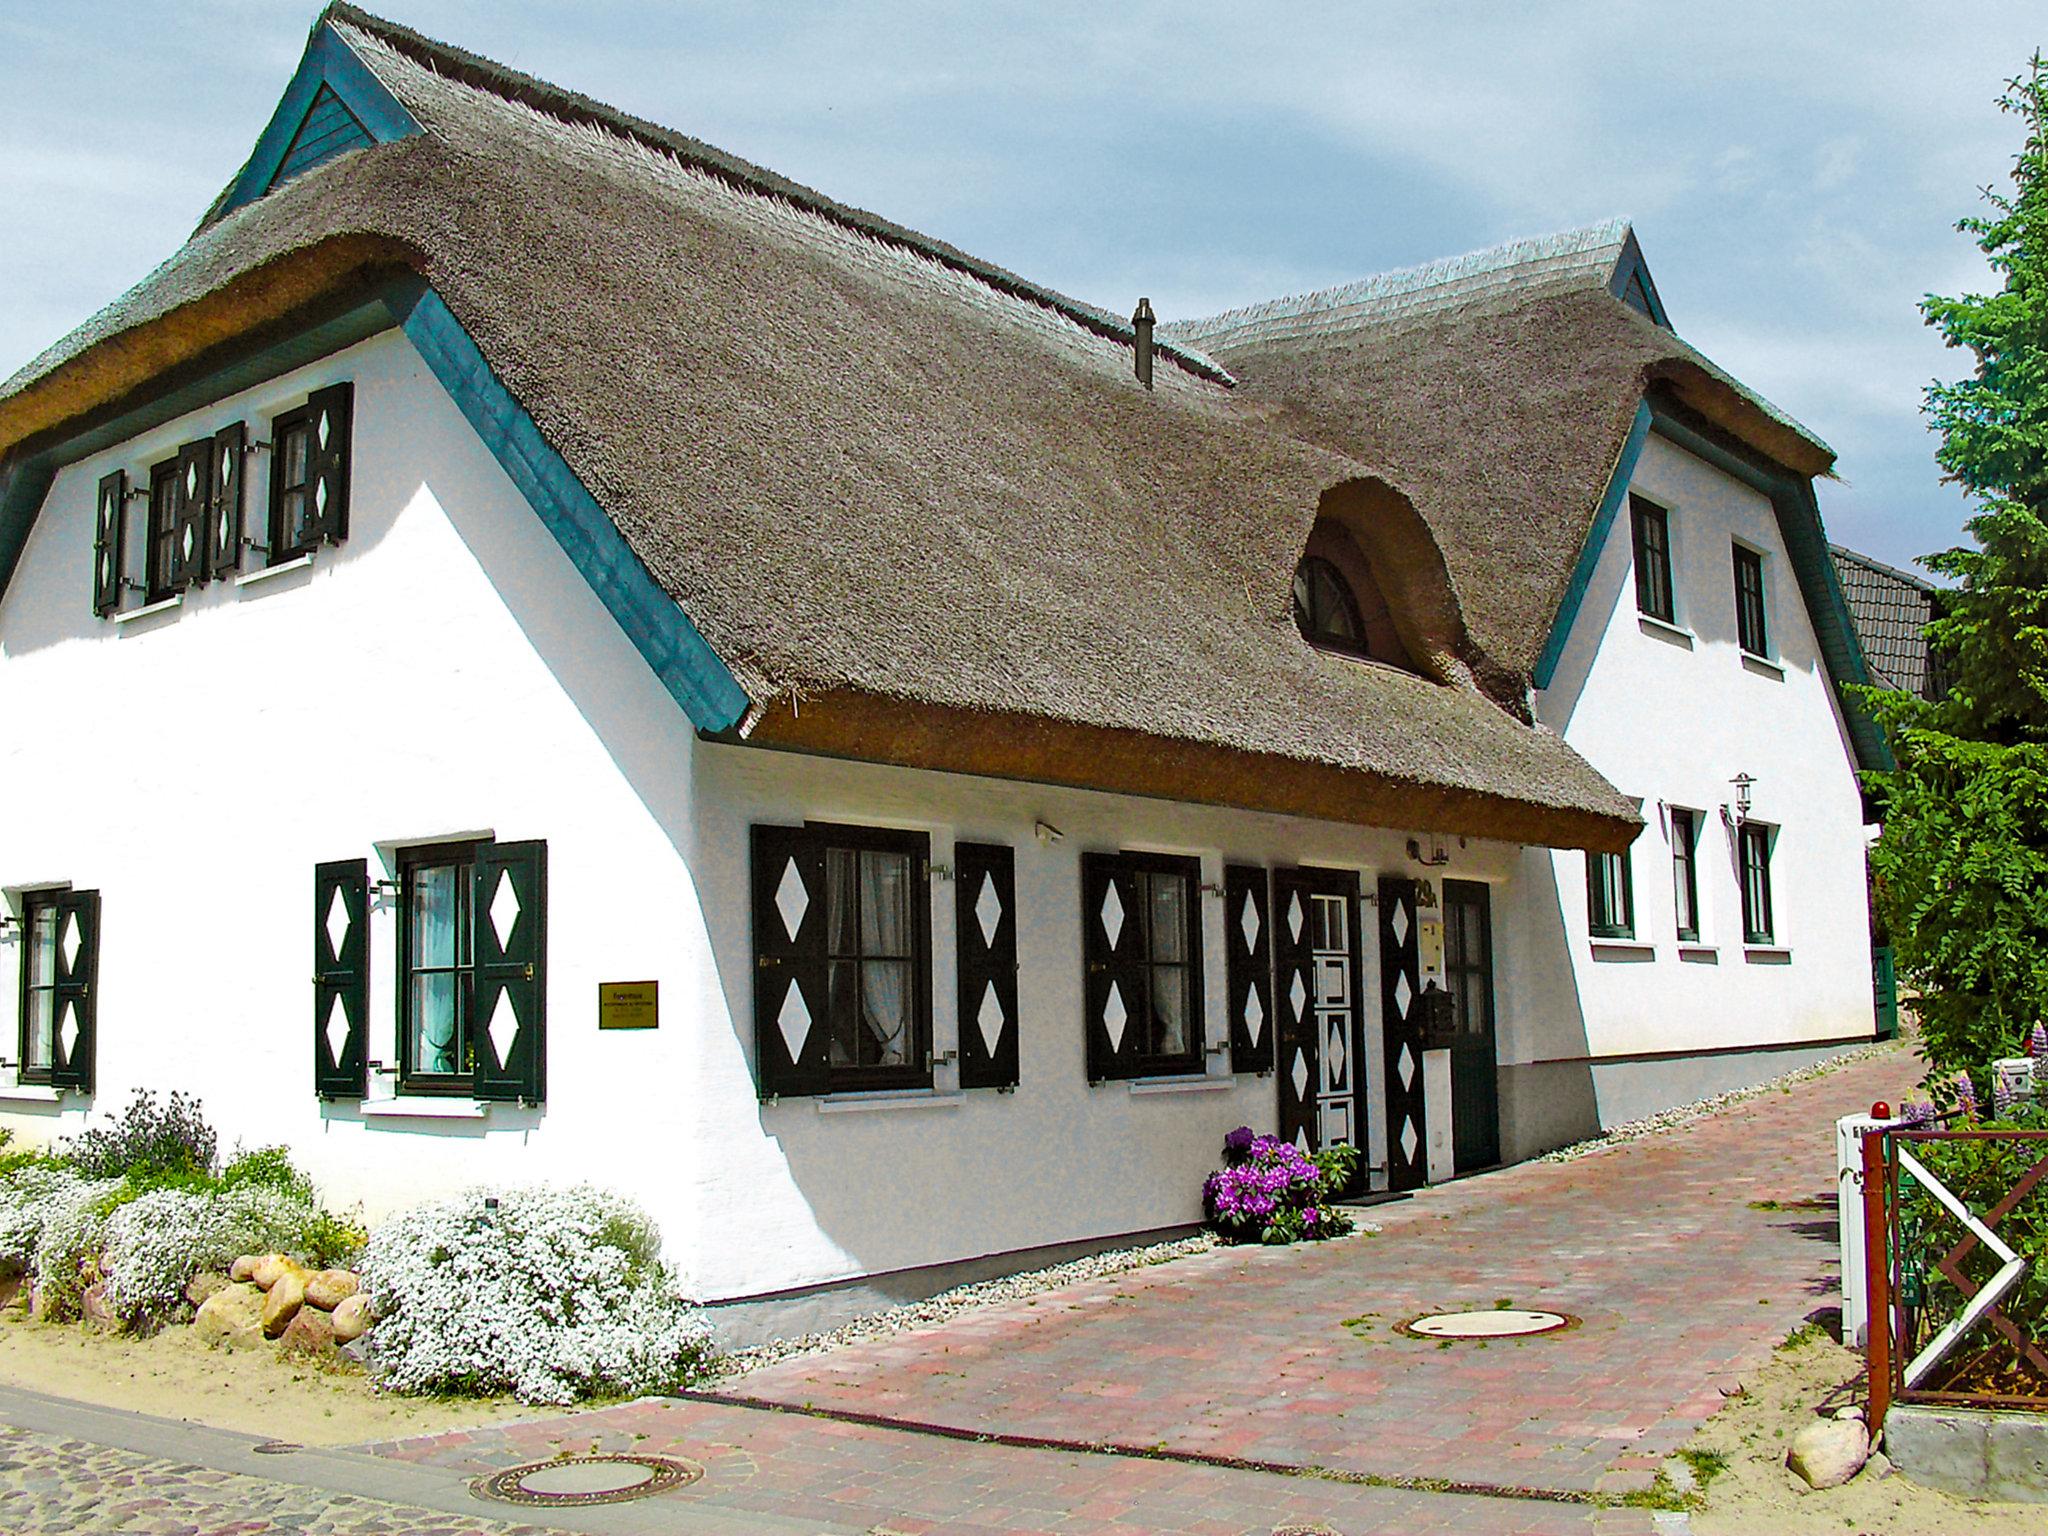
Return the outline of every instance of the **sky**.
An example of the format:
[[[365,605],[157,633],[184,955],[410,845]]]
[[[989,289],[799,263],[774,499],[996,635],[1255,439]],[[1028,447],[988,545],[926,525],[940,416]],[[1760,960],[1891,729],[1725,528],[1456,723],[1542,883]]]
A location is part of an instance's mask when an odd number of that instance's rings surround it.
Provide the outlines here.
[[[702,139],[1073,295],[1126,314],[1144,294],[1162,319],[1191,317],[1618,215],[1631,217],[1676,331],[1835,446],[1840,479],[1820,492],[1830,537],[1898,566],[1959,541],[1968,502],[1941,481],[1920,410],[1922,389],[1970,368],[1920,321],[1922,296],[1984,289],[1992,275],[1955,220],[1980,210],[1980,188],[2006,183],[2021,134],[1994,99],[2048,36],[2048,8],[2036,5],[1496,3],[1492,4],[928,3],[624,3],[618,0],[383,0],[382,15]],[[307,0],[130,0],[106,4],[0,0],[0,378],[24,363],[169,257],[244,159],[288,80],[318,7]]]

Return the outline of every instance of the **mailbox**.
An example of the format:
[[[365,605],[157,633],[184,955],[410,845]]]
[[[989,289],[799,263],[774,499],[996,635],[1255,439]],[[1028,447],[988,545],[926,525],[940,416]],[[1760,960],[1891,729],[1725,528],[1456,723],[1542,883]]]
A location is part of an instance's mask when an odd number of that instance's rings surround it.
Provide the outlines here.
[[[1418,1000],[1423,1045],[1424,1049],[1449,1049],[1454,1045],[1457,1031],[1453,996],[1432,979]]]

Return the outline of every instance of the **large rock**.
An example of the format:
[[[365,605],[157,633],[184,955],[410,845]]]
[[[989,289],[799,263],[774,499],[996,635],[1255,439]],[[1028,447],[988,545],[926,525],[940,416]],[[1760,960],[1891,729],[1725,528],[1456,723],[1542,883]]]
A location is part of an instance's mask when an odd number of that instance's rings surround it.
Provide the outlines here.
[[[265,1291],[271,1289],[281,1275],[293,1270],[304,1271],[296,1262],[283,1254],[271,1253],[258,1258],[252,1267],[248,1278]]]
[[[307,1274],[295,1264],[279,1272],[268,1287],[262,1312],[262,1324],[265,1335],[273,1339],[280,1337],[305,1302]]]
[[[336,1332],[328,1314],[311,1306],[300,1306],[284,1330],[281,1339],[281,1348],[288,1352],[313,1355],[327,1354],[333,1350],[336,1340]]]
[[[110,1332],[119,1332],[123,1326],[122,1319],[113,1311],[106,1298],[107,1281],[97,1279],[83,1291],[80,1306],[82,1321],[89,1327]]]
[[[331,1315],[331,1323],[335,1339],[344,1344],[357,1340],[367,1332],[372,1320],[369,1296],[359,1292],[346,1298],[337,1305]]]
[[[199,1337],[210,1345],[248,1346],[260,1343],[264,1336],[263,1317],[266,1298],[263,1291],[250,1282],[236,1282],[211,1295],[198,1309],[192,1324]]]
[[[216,1271],[200,1271],[192,1276],[182,1291],[186,1301],[195,1308],[202,1305],[212,1296],[227,1287],[231,1282],[229,1277]]]
[[[264,1256],[251,1254],[237,1257],[232,1264],[228,1275],[232,1282],[253,1282],[255,1271],[264,1260]]]
[[[1787,1458],[1788,1467],[1814,1489],[1833,1488],[1849,1481],[1862,1468],[1870,1454],[1870,1439],[1865,1425],[1857,1420],[1830,1420],[1811,1423],[1794,1436]]]
[[[356,1294],[360,1288],[359,1278],[352,1272],[344,1269],[326,1269],[312,1273],[307,1279],[305,1304],[330,1313],[344,1300]]]

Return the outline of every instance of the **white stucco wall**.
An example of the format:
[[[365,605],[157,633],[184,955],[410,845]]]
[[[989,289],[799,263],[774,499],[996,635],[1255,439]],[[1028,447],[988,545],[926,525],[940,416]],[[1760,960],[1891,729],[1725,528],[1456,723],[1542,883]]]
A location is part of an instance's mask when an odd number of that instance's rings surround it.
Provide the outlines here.
[[[1523,853],[1515,939],[1537,947],[1526,962],[1565,996],[1575,993],[1589,1056],[1684,1052],[1844,1038],[1873,1032],[1862,813],[1851,748],[1770,501],[1752,489],[1652,432],[1634,472],[1630,489],[1668,509],[1678,633],[1640,617],[1635,599],[1631,522],[1626,504],[1614,522],[1552,686],[1538,697],[1538,714],[1625,794],[1641,797],[1647,826],[1632,849],[1636,947],[1589,940],[1584,855],[1533,850]],[[1738,773],[1755,777],[1751,816],[1779,827],[1771,864],[1777,952],[1748,951],[1743,942],[1735,837],[1721,810],[1734,807]],[[1769,642],[1779,671],[1744,660],[1736,642],[1732,539],[1764,555]],[[1668,810],[1673,804],[1701,812],[1698,844],[1700,943],[1679,950]],[[1551,1042],[1517,1040],[1503,1060],[1536,1061]]]
[[[1209,1059],[1217,1087],[1160,1093],[1084,1082],[1078,856],[1088,848],[1193,852],[1214,881],[1226,861],[1334,867],[1413,874],[1401,834],[704,744],[407,344],[393,332],[62,470],[0,608],[0,889],[57,881],[103,892],[97,1091],[89,1101],[0,1086],[0,1121],[37,1140],[73,1132],[144,1086],[198,1092],[227,1144],[288,1143],[331,1198],[376,1213],[474,1182],[594,1180],[644,1201],[700,1294],[712,1299],[1191,1220],[1225,1130],[1275,1122],[1273,1080],[1228,1078],[1226,1055]],[[753,1092],[747,845],[751,822],[857,821],[930,830],[940,865],[958,836],[1004,842],[1017,849],[1022,1086],[949,1098],[950,1066],[928,1108],[845,1111],[804,1099],[762,1106]],[[498,1105],[469,1120],[395,1117],[313,1096],[309,973],[313,864],[358,856],[388,876],[399,845],[480,833],[549,843],[548,1100],[540,1110]],[[351,536],[303,572],[195,590],[173,611],[117,626],[90,612],[93,486],[115,466],[139,477],[180,443],[239,418],[253,426],[341,378],[357,385]],[[371,1056],[395,1060],[395,914],[372,913]],[[595,1002],[600,982],[650,979],[661,984],[661,1028],[599,1034]],[[955,1043],[951,885],[932,886],[935,1029],[940,1052]],[[1376,947],[1364,922],[1370,1160],[1383,1162]],[[1499,1011],[1503,1038],[1539,1039],[1546,1001],[1512,980],[1526,962],[1503,945]],[[1221,901],[1205,898],[1207,1031],[1225,1040]],[[1516,850],[1450,840],[1449,876],[1500,883],[1516,874]],[[0,948],[0,1040],[14,1040],[19,943]],[[1031,837],[1040,818],[1066,834],[1048,847]],[[1497,942],[1511,923],[1506,895],[1496,899]],[[260,460],[248,504],[263,505]]]

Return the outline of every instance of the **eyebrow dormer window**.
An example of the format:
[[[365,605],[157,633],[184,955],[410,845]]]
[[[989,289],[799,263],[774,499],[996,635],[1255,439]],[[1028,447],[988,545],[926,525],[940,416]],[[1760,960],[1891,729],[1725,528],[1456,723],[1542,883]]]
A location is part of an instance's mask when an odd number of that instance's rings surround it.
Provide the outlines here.
[[[1304,638],[1315,644],[1361,654],[1366,650],[1364,631],[1355,599],[1348,584],[1330,561],[1315,555],[1301,560],[1293,581],[1294,619]]]

